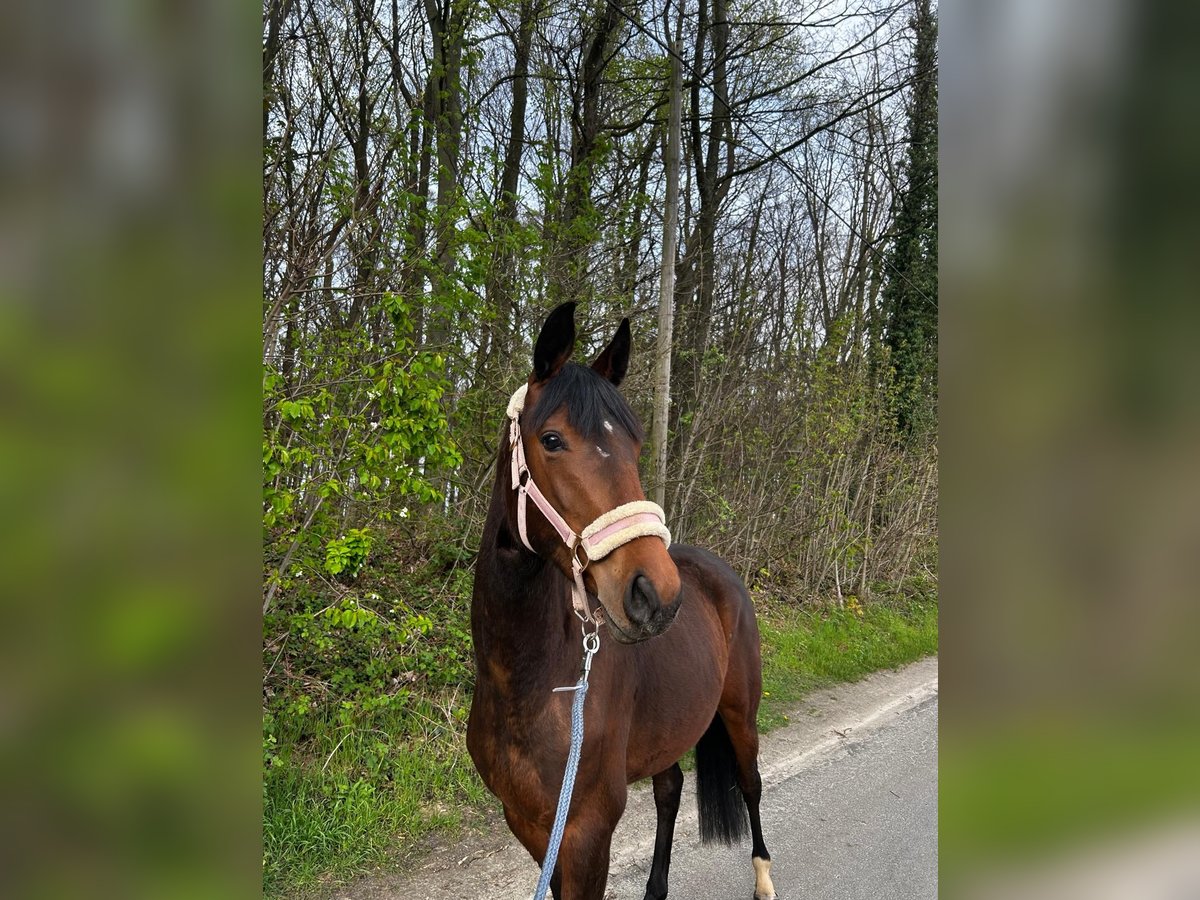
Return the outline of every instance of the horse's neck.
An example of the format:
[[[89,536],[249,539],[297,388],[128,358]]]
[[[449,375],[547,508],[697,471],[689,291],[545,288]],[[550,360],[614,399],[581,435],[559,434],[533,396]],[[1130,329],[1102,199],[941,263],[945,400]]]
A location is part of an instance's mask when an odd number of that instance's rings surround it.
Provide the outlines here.
[[[543,687],[572,683],[582,649],[578,621],[572,610],[569,580],[552,565],[516,546],[507,524],[503,497],[496,493],[484,532],[484,542],[477,565],[473,615],[480,680],[489,681],[495,689],[510,692],[516,697],[531,692],[541,696]]]

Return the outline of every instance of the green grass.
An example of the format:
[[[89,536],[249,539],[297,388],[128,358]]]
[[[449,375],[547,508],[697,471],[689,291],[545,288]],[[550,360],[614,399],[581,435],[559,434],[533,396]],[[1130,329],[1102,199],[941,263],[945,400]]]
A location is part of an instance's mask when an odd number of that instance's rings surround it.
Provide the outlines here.
[[[419,851],[421,839],[433,831],[453,832],[465,818],[496,805],[477,777],[465,748],[465,715],[470,696],[459,691],[381,710],[350,723],[339,717],[304,722],[304,735],[281,733],[268,749],[264,793],[264,890],[268,896],[299,896],[314,888],[339,882]],[[898,666],[937,651],[937,601],[920,596],[821,609],[758,598],[764,665],[764,696],[758,719],[763,732],[787,723],[787,711],[813,688],[857,679],[876,670]]]
[[[264,785],[264,892],[269,896],[293,895],[317,883],[351,877],[412,850],[422,837],[433,831],[452,831],[460,825],[465,811],[484,807],[490,798],[474,770],[461,738],[461,717],[456,704],[443,724],[410,710],[390,711],[353,726],[317,723],[302,756],[295,750],[268,765]]]
[[[759,727],[764,732],[788,723],[786,710],[815,688],[859,679],[872,672],[895,667],[938,652],[938,608],[935,600],[923,598],[872,602],[861,606],[852,601],[845,607],[819,610],[778,602],[760,603],[760,628],[762,633],[764,698],[759,713]]]

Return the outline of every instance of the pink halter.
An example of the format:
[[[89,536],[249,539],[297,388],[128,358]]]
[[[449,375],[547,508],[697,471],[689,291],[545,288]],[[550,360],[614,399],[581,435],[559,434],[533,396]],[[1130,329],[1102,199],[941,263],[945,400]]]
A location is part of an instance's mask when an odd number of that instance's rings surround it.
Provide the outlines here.
[[[656,503],[643,500],[623,504],[603,514],[577,534],[552,505],[534,482],[526,461],[519,423],[528,387],[527,383],[521,386],[511,397],[507,410],[510,421],[511,475],[513,489],[518,493],[517,517],[520,540],[531,552],[535,552],[527,537],[527,497],[531,500],[556,531],[572,555],[572,601],[575,612],[583,622],[599,622],[597,615],[589,611],[582,574],[589,563],[603,558],[619,547],[640,537],[657,536],[670,546],[670,533],[665,524],[665,513]]]

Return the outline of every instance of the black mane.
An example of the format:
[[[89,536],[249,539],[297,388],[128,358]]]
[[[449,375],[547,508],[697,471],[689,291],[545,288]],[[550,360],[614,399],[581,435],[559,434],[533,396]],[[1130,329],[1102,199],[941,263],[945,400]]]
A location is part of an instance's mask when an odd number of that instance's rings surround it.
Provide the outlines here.
[[[534,433],[540,431],[548,417],[561,407],[565,406],[570,424],[588,439],[599,439],[604,431],[604,423],[606,419],[614,426],[623,428],[630,437],[639,442],[644,441],[644,432],[637,417],[614,385],[591,368],[574,363],[567,363],[558,374],[547,381],[536,407],[527,413],[529,430]]]

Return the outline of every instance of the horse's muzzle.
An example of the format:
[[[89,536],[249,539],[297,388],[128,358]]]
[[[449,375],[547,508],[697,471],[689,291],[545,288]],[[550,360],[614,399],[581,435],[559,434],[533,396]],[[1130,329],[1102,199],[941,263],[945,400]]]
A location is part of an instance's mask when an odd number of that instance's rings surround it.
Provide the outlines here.
[[[628,583],[623,600],[623,607],[631,629],[614,629],[614,634],[619,641],[631,643],[647,639],[662,633],[669,627],[678,612],[680,597],[676,596],[668,603],[664,603],[652,581],[644,575],[639,573]]]

